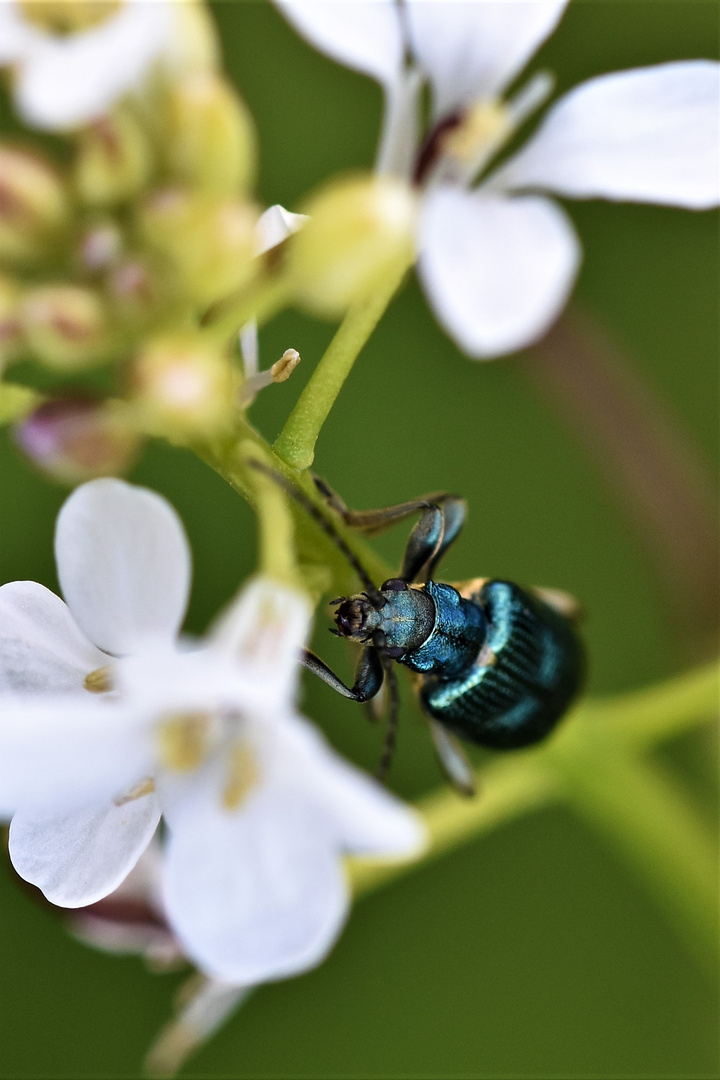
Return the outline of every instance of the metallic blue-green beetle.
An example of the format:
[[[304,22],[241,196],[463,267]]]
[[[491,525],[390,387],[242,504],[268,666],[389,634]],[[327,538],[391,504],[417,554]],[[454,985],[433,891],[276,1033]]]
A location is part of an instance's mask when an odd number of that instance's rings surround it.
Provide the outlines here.
[[[339,545],[365,585],[364,593],[335,600],[336,634],[364,644],[353,686],[349,687],[315,655],[307,650],[303,664],[339,693],[360,703],[374,699],[387,679],[391,703],[388,734],[381,772],[387,767],[394,747],[397,694],[393,660],[415,672],[421,706],[428,716],[440,761],[452,781],[464,792],[472,790],[472,772],[451,733],[482,746],[503,749],[523,747],[542,740],[561,718],[580,688],[584,672],[584,652],[575,627],[580,610],[572,597],[556,590],[524,589],[508,581],[481,579],[452,584],[433,581],[434,569],[465,523],[465,500],[442,493],[376,511],[351,512],[319,478],[315,483],[330,505],[348,525],[370,533],[420,512],[420,518],[410,534],[399,575],[377,588],[327,518],[314,508],[313,516]]]

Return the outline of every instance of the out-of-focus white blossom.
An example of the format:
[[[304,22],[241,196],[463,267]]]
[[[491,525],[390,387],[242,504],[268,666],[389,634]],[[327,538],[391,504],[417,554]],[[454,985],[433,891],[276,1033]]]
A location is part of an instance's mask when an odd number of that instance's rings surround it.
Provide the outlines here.
[[[162,870],[162,902],[170,927],[186,955],[203,971],[221,981],[244,985],[285,977],[313,966],[327,954],[345,921],[350,900],[340,857],[346,852],[410,856],[423,844],[417,816],[368,777],[341,760],[294,707],[299,653],[309,629],[309,608],[302,594],[262,578],[246,587],[204,643],[190,643],[177,638],[187,602],[191,561],[183,530],[172,508],[158,494],[107,478],[79,487],[62,507],[55,533],[58,575],[67,603],[34,582],[14,582],[0,588],[0,814],[11,816],[10,853],[15,869],[57,905],[81,908],[116,890],[146,849],[162,813],[167,827]]]
[[[32,0],[4,0],[0,5],[0,65],[11,65],[14,70],[14,93],[18,111],[29,124],[47,130],[69,129],[89,122],[104,114],[118,99],[136,86],[163,51],[170,48],[177,26],[176,0],[123,0],[116,4],[108,0],[94,5],[95,18],[83,19],[83,0],[65,0],[57,5],[57,18],[42,11],[49,5],[34,4]]]
[[[424,192],[418,239],[420,278],[439,321],[469,354],[483,359],[523,348],[545,333],[567,301],[581,260],[580,245],[567,215],[544,191],[566,197],[642,201],[702,210],[720,202],[720,64],[704,60],[682,61],[599,76],[573,89],[552,106],[538,129],[515,155],[495,166],[496,155],[549,94],[550,80],[540,74],[508,99],[507,88],[555,28],[568,0],[405,0],[276,0],[284,15],[309,42],[338,61],[375,78],[384,87],[386,107],[377,168],[420,184]],[[431,85],[433,106],[429,129],[418,138],[420,91],[425,80]]]

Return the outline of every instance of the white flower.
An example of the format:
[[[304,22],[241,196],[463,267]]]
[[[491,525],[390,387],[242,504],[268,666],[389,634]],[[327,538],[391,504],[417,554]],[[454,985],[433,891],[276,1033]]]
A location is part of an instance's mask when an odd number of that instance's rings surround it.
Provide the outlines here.
[[[171,927],[186,953],[206,974],[244,986],[293,974],[317,964],[333,944],[348,912],[348,892],[340,860],[344,851],[410,855],[423,839],[416,815],[363,774],[341,760],[293,707],[299,652],[308,629],[308,608],[303,596],[261,578],[247,587],[206,641],[199,646],[176,640],[189,592],[190,557],[183,530],[172,508],[156,494],[110,478],[79,487],[61,508],[56,531],[57,572],[68,605],[36,582],[15,582],[0,588],[0,815],[11,816],[10,855],[16,870],[60,906],[77,907],[95,902],[115,889],[137,862],[163,813],[168,830],[163,863],[163,903]]]
[[[425,190],[418,231],[419,274],[438,320],[471,356],[491,357],[530,345],[546,331],[567,302],[580,262],[580,247],[572,225],[561,207],[538,190],[569,197],[641,201],[698,209],[712,207],[720,201],[720,64],[702,60],[676,62],[599,76],[575,88],[550,108],[542,124],[517,154],[494,169],[495,155],[549,93],[549,78],[539,75],[509,100],[502,100],[507,88],[558,23],[568,0],[455,0],[408,0],[400,5],[386,0],[275,0],[302,35],[333,58],[378,80],[385,89],[386,115],[377,168],[415,179]],[[433,109],[429,130],[417,140],[419,91],[425,77],[432,87]],[[412,63],[404,65],[406,38]]]
[[[31,125],[50,130],[67,129],[92,121],[107,111],[117,99],[136,86],[152,64],[169,44],[175,27],[174,0],[122,0],[117,10],[115,4],[106,2],[107,12],[102,11],[102,3],[94,7],[100,19],[71,32],[53,33],[53,16],[43,24],[43,5],[15,0],[1,0],[0,5],[0,65],[12,65],[18,69],[14,87],[16,104],[21,115]],[[71,29],[75,8],[81,16],[83,4],[75,0],[64,0],[55,7],[64,29]]]

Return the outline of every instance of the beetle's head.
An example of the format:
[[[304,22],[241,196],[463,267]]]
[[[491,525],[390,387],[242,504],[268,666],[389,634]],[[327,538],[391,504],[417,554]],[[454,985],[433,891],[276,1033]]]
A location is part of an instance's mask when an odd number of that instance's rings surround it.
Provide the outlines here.
[[[420,588],[411,588],[402,579],[388,579],[375,594],[364,593],[340,599],[335,614],[336,631],[340,636],[367,644],[375,644],[391,658],[400,659],[404,654],[417,648],[426,640],[433,628],[436,615],[434,601]]]

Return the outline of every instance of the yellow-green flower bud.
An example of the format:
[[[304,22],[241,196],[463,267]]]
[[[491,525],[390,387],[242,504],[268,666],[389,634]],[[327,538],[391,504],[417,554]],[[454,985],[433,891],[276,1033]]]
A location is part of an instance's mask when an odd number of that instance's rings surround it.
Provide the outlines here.
[[[112,205],[133,198],[145,188],[151,175],[152,161],[149,143],[138,121],[127,108],[116,108],[112,113],[97,120],[85,128],[80,135],[74,170],[75,185],[82,201],[91,206]]]
[[[33,262],[52,253],[68,222],[69,208],[64,187],[57,173],[41,156],[12,147],[0,146],[0,260],[23,264]]]
[[[98,476],[123,474],[129,468],[139,452],[141,440],[129,421],[127,406],[119,402],[100,401],[85,397],[71,396],[44,402],[14,428],[14,435],[17,443],[27,456],[41,471],[62,483],[74,485]]]
[[[170,89],[165,130],[167,162],[172,173],[180,182],[214,195],[236,195],[250,190],[255,178],[257,151],[255,130],[249,110],[225,80],[210,72],[198,72],[176,84]]]
[[[365,299],[409,265],[413,259],[417,209],[416,198],[409,186],[400,180],[387,177],[352,177],[333,181],[320,190],[303,209],[310,219],[288,241],[287,270],[291,287],[297,300],[317,314],[332,317],[342,315],[351,304]]]
[[[106,313],[99,295],[89,288],[73,285],[61,284],[40,287],[29,291],[24,298],[21,308],[22,321],[28,346],[45,365],[65,371],[81,370],[106,360],[109,350],[109,331]]]
[[[150,343],[134,363],[131,372],[131,400],[136,408],[140,422],[147,431],[181,442],[212,436],[226,428],[232,415],[238,383],[237,373],[226,356],[205,341],[193,335],[176,334],[159,338]]]
[[[206,305],[247,284],[260,268],[254,258],[257,211],[254,205],[240,200],[221,200],[190,196],[185,192],[166,190],[155,195],[144,207],[141,226],[148,242],[172,261],[180,286],[190,299],[201,305]]]
[[[23,342],[23,326],[20,312],[21,292],[18,283],[6,275],[0,275],[0,373],[6,365],[21,353]]]

